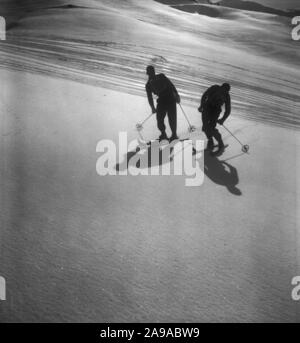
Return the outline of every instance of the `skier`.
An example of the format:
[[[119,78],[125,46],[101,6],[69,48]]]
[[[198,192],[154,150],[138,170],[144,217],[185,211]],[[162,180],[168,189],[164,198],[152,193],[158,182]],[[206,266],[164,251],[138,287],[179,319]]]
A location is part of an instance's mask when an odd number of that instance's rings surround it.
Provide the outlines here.
[[[228,83],[224,83],[222,86],[216,85],[211,86],[203,95],[201,101],[200,107],[198,109],[199,112],[202,112],[202,120],[203,124],[202,131],[206,134],[208,141],[206,150],[212,150],[214,146],[213,138],[217,139],[218,145],[218,149],[217,153],[224,151],[224,145],[221,134],[216,127],[218,122],[218,124],[222,125],[231,113],[231,98],[229,94],[231,87]],[[222,107],[225,103],[225,112],[221,120],[219,117],[222,111]]]
[[[149,104],[152,110],[152,113],[156,113],[158,130],[159,129],[161,133],[159,137],[159,141],[166,139],[167,140],[168,138],[165,131],[166,129],[164,121],[167,113],[170,127],[172,134],[170,138],[170,142],[176,139],[178,139],[177,134],[177,107],[176,103],[180,104],[180,97],[175,87],[171,81],[163,74],[155,74],[155,68],[151,65],[146,67],[146,72],[149,78],[145,88],[147,95]],[[154,105],[152,93],[158,96],[157,103],[157,109]]]

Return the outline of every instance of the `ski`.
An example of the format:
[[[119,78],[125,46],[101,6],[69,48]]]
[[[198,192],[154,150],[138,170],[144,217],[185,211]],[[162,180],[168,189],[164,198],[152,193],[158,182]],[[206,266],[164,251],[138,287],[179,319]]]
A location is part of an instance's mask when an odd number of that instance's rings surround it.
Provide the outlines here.
[[[169,140],[163,140],[159,141],[159,139],[151,140],[147,142],[146,143],[147,146],[151,146],[153,144],[157,144],[157,143],[162,146],[168,145],[173,143],[174,142],[181,142],[191,139],[189,138],[186,138],[182,139],[177,139],[170,142]]]
[[[211,151],[210,150],[210,155],[213,156],[220,156],[224,153],[225,149],[230,145],[226,144],[225,144],[223,148],[221,150]],[[218,145],[215,146],[218,147]]]

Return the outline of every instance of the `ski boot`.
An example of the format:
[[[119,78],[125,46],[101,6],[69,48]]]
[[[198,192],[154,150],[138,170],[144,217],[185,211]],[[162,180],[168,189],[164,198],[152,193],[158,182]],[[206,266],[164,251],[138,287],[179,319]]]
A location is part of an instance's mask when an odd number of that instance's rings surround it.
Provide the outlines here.
[[[208,140],[207,145],[205,150],[210,151],[212,151],[214,147],[214,143],[212,138],[211,138],[209,139]]]
[[[168,135],[167,137],[166,133],[163,133],[159,136],[158,141],[160,142],[164,140],[168,140]]]
[[[218,156],[222,155],[225,149],[225,146],[221,138],[220,140],[219,138],[218,143],[218,149],[215,151],[210,153],[214,156]]]
[[[179,139],[177,135],[176,134],[174,135],[173,133],[169,140],[170,143],[174,141],[174,140],[178,140]]]

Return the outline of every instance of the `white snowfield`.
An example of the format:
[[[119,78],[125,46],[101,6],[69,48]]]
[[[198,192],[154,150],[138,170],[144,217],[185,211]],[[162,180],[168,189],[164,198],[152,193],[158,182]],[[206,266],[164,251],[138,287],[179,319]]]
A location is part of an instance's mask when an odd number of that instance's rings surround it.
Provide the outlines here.
[[[44,1],[35,1],[40,10],[11,15],[6,42],[0,42],[0,106],[1,126],[0,159],[1,183],[0,276],[6,279],[6,301],[0,302],[0,322],[181,322],[300,322],[300,304],[292,299],[292,277],[300,275],[299,194],[299,104],[300,100],[299,43],[291,40],[289,19],[263,14],[219,8],[220,18],[185,13],[150,0],[104,1],[54,1],[57,8],[45,9]],[[135,124],[142,121],[150,112],[144,89],[146,65],[151,63],[171,78],[182,96],[182,105],[197,130],[198,139],[204,139],[198,107],[201,94],[209,85],[229,81],[232,85],[233,114],[225,123],[242,142],[250,145],[249,154],[242,154],[240,146],[224,129],[220,128],[228,148],[221,157],[204,157],[205,181],[201,187],[185,187],[185,176],[99,176],[96,171],[98,141],[102,139],[118,140],[119,131],[127,132],[129,140],[137,139]],[[151,118],[145,126],[144,135],[150,140],[158,135],[155,119]],[[186,133],[187,123],[178,107],[178,135]],[[69,4],[88,7],[68,8],[58,6]]]

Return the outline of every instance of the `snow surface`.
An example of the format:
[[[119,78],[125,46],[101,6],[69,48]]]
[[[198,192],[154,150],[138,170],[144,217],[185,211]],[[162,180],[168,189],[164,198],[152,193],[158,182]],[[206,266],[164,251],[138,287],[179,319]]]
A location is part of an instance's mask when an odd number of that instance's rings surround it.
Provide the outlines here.
[[[8,40],[0,44],[1,114],[1,230],[0,275],[7,279],[7,301],[0,306],[0,321],[131,322],[153,321],[170,322],[246,321],[291,322],[299,321],[299,304],[291,300],[291,279],[299,273],[299,186],[298,179],[299,159],[299,51],[297,43],[291,41],[289,20],[275,16],[231,10],[226,11],[218,18],[185,13],[152,1],[134,0],[124,1],[84,1],[86,8],[51,8],[30,12],[15,21],[8,33]],[[241,140],[250,145],[250,154],[241,154],[240,147],[226,131],[221,130],[229,147],[221,157],[204,159],[206,177],[203,186],[195,188],[185,187],[185,176],[114,176],[100,177],[96,172],[96,144],[101,139],[117,139],[120,131],[127,131],[130,141],[138,136],[133,127],[150,112],[144,92],[145,66],[151,62],[172,79],[182,95],[183,105],[192,122],[199,128],[201,124],[197,106],[202,92],[210,84],[232,81],[233,114],[226,123]],[[154,119],[147,123],[144,134],[151,139],[158,135]],[[186,123],[178,108],[178,134],[184,134]],[[83,1],[69,1],[73,4],[82,5]],[[199,139],[204,139],[203,134],[198,130]]]

